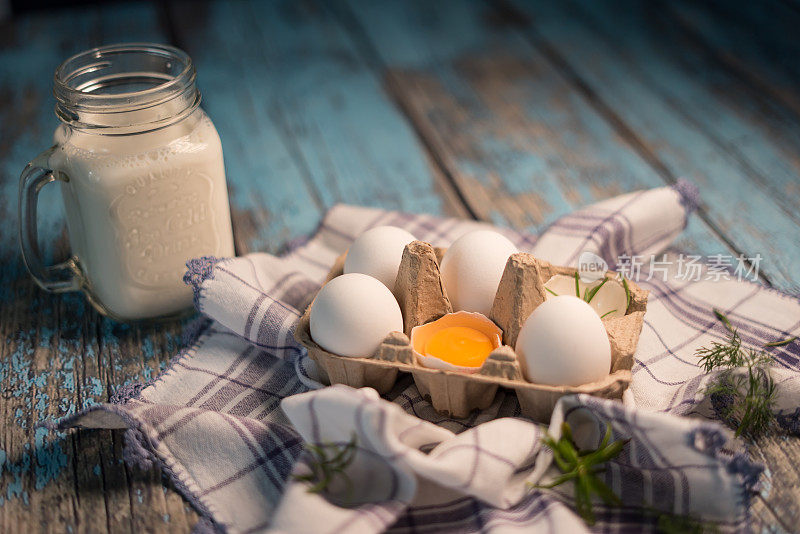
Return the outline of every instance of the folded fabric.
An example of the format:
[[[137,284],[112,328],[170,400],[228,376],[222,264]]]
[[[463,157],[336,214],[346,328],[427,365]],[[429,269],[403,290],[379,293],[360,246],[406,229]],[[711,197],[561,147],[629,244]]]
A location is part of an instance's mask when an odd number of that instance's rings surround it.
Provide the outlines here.
[[[186,279],[194,287],[197,307],[210,318],[189,335],[191,343],[153,384],[124,388],[114,405],[100,405],[60,422],[60,427],[126,428],[127,453],[131,461],[156,461],[203,516],[201,527],[232,532],[275,531],[331,532],[500,531],[536,528],[550,532],[579,532],[587,527],[572,510],[569,487],[547,492],[530,488],[553,473],[548,452],[539,441],[546,431],[557,436],[561,420],[569,421],[581,445],[596,447],[608,420],[616,437],[632,439],[621,455],[610,463],[604,479],[624,502],[620,507],[595,506],[599,529],[637,529],[654,524],[659,510],[717,521],[722,529],[738,530],[747,526],[749,498],[761,470],[742,454],[731,453],[730,432],[714,421],[715,407],[703,394],[708,377],[698,366],[694,350],[728,334],[711,309],[723,309],[750,347],[796,335],[800,329],[799,300],[754,283],[723,279],[681,280],[671,270],[664,279],[638,280],[651,293],[626,404],[583,396],[566,397],[558,403],[549,429],[521,418],[514,392],[500,391],[489,408],[459,420],[441,416],[422,398],[409,377],[403,377],[383,400],[371,389],[356,390],[342,386],[321,389],[313,363],[293,338],[294,326],[335,260],[364,229],[383,224],[399,226],[436,246],[446,246],[463,233],[486,224],[338,205],[328,213],[314,236],[281,258],[257,253],[238,258],[191,260]],[[620,257],[660,253],[680,233],[697,198],[690,185],[627,194],[586,208],[556,221],[540,237],[499,229],[520,248],[556,264],[574,264],[583,251],[595,252],[613,267]],[[310,463],[303,442],[347,445],[355,435],[355,458],[346,471],[353,487],[336,480],[327,496],[307,492],[309,484],[289,476],[306,474]],[[800,347],[796,342],[770,349],[777,365],[779,422],[795,433],[800,426]]]

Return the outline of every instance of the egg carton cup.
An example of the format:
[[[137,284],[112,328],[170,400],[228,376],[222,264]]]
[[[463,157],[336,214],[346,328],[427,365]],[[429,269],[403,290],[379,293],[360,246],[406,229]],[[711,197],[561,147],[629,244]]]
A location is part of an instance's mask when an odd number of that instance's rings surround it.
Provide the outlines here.
[[[560,274],[574,277],[577,269],[552,265],[527,253],[516,253],[509,257],[502,276],[489,318],[503,331],[502,346],[492,351],[478,371],[470,374],[424,367],[417,362],[409,340],[412,328],[435,320],[453,311],[440,276],[439,263],[445,250],[416,240],[405,247],[394,290],[403,315],[405,332],[390,332],[371,358],[356,358],[340,356],[326,351],[314,342],[310,334],[310,314],[314,303],[309,304],[295,331],[295,339],[308,349],[309,356],[316,362],[323,376],[331,384],[341,383],[357,388],[370,386],[383,395],[391,390],[401,372],[410,373],[421,394],[430,400],[434,408],[441,413],[458,418],[466,417],[473,409],[486,409],[492,402],[499,387],[516,392],[523,415],[541,422],[548,422],[558,399],[566,394],[583,393],[610,399],[620,399],[631,380],[631,370],[646,308],[648,292],[629,280],[630,301],[624,316],[602,319],[610,342],[612,360],[610,374],[601,380],[577,386],[551,386],[528,382],[523,376],[514,347],[520,329],[531,312],[546,299],[544,285],[551,277]],[[336,262],[326,279],[330,280],[343,273],[344,254]],[[606,278],[615,279],[616,273],[606,272]]]

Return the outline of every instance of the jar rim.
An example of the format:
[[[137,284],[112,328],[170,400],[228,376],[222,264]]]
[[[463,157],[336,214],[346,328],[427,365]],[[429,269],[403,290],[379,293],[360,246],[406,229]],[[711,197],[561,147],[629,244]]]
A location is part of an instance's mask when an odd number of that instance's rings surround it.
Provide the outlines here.
[[[66,59],[55,69],[53,93],[56,99],[56,113],[63,122],[88,127],[104,127],[103,120],[96,124],[85,120],[86,115],[99,116],[133,112],[147,109],[180,97],[186,102],[183,111],[193,111],[199,104],[200,96],[195,86],[196,74],[194,65],[189,55],[179,48],[164,44],[138,42],[106,45],[85,50]],[[103,90],[108,87],[130,83],[129,78],[147,79],[148,87],[142,89],[126,90],[110,93]],[[170,72],[156,72],[150,67],[156,63]],[[132,66],[128,67],[125,62],[129,62]]]

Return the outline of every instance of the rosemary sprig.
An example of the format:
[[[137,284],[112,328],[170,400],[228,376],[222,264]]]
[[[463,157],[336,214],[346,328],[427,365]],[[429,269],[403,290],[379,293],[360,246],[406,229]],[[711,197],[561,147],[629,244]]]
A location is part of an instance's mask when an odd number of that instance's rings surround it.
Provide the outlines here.
[[[771,426],[774,419],[773,409],[776,401],[776,386],[769,369],[772,362],[771,356],[764,351],[743,348],[738,331],[721,311],[714,309],[714,313],[730,332],[725,342],[712,342],[710,346],[697,349],[696,354],[700,359],[700,364],[707,373],[717,369],[723,369],[717,379],[706,388],[706,394],[710,396],[721,419],[734,427],[736,436],[745,435],[755,438],[765,433]],[[745,367],[747,373],[736,373],[735,368]]]
[[[627,313],[627,309],[630,307],[631,295],[630,289],[626,279],[624,275],[620,274],[620,275],[622,282],[626,295],[626,308],[625,312]]]
[[[580,292],[579,281],[579,275],[577,271],[576,271],[574,275],[575,283],[576,297],[581,298]]]
[[[780,347],[789,344],[798,339],[797,335],[783,340],[766,343],[765,342],[764,347]]]
[[[600,465],[619,455],[629,440],[617,440],[609,444],[613,430],[610,424],[606,423],[606,431],[602,441],[597,449],[580,451],[574,442],[569,424],[564,422],[561,427],[561,436],[557,441],[549,435],[542,439],[543,443],[552,450],[554,460],[562,474],[554,479],[550,483],[541,485],[531,485],[535,488],[549,489],[571,480],[575,483],[575,502],[576,510],[588,525],[594,524],[595,518],[592,506],[592,494],[596,494],[608,505],[621,505],[620,498],[597,476],[605,469]]]
[[[608,278],[604,278],[602,282],[598,285],[590,290],[585,291],[584,300],[588,303],[592,302],[591,301],[602,286],[607,282]]]
[[[617,311],[618,310],[614,309],[607,312],[600,317],[602,319],[611,314]]]
[[[555,462],[562,474],[547,484],[528,484],[532,488],[549,489],[571,480],[575,480],[575,493],[576,509],[587,524],[594,525],[595,519],[592,504],[592,494],[598,495],[607,505],[620,506],[622,503],[619,497],[597,476],[605,470],[601,465],[619,455],[630,440],[619,440],[609,443],[612,433],[612,426],[606,422],[606,431],[602,441],[597,449],[580,451],[574,442],[569,424],[565,422],[561,426],[562,434],[558,442],[549,435],[542,440],[553,452]],[[643,505],[643,514],[657,518],[656,531],[664,534],[718,532],[714,524],[702,522],[691,516],[682,516],[665,512]]]
[[[730,332],[734,332],[734,327],[725,314],[718,309],[713,307],[713,312],[715,315],[724,325]]]
[[[555,296],[559,296],[558,294],[549,288],[545,287],[546,291],[547,291]]]
[[[345,481],[350,491],[352,491],[352,481],[344,471],[353,461],[357,450],[355,433],[347,444],[343,445],[332,443],[313,444],[307,443],[305,447],[313,459],[310,463],[311,473],[293,476],[296,480],[313,483],[308,489],[308,493],[319,493],[325,490],[336,476],[341,476]]]

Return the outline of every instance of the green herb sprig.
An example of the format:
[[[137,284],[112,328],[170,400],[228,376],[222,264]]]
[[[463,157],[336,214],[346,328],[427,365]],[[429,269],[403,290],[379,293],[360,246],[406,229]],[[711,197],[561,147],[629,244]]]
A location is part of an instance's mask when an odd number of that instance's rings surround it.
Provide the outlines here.
[[[591,497],[596,493],[607,505],[619,507],[622,503],[619,497],[597,476],[605,470],[601,465],[619,455],[630,439],[620,440],[610,443],[612,431],[611,425],[606,422],[606,431],[600,446],[593,450],[580,451],[575,444],[569,424],[565,422],[561,426],[562,434],[558,441],[548,435],[541,440],[553,451],[554,461],[563,474],[547,484],[528,484],[532,488],[549,489],[571,480],[575,480],[575,495],[576,509],[587,524],[593,525],[596,519],[593,511]],[[682,516],[658,510],[643,504],[642,511],[645,516],[653,516],[656,520],[656,531],[665,534],[690,533],[697,534],[718,532],[714,524],[701,521],[692,516]]]
[[[344,470],[353,462],[357,450],[356,437],[354,433],[351,440],[345,445],[332,443],[314,444],[307,443],[305,447],[312,457],[310,464],[311,473],[293,476],[296,480],[313,483],[308,489],[308,493],[319,493],[326,490],[336,476],[342,476],[351,492],[354,484]]]
[[[707,374],[717,368],[734,368],[744,366],[747,361],[747,351],[743,350],[741,344],[741,340],[737,330],[734,329],[730,331],[727,339],[723,342],[712,342],[710,346],[706,347],[702,347],[695,352],[695,355],[700,358],[700,364]]]
[[[797,335],[792,337],[782,340],[771,342],[766,343],[765,342],[764,347],[779,347],[787,345],[798,339]]]
[[[734,332],[734,328],[732,324],[724,313],[714,307],[712,310],[715,315],[724,325],[730,332]]]
[[[595,517],[592,505],[592,494],[598,495],[606,504],[620,506],[621,502],[619,498],[597,475],[605,470],[601,465],[619,455],[629,440],[617,440],[610,444],[612,429],[610,424],[606,423],[606,431],[602,441],[597,449],[581,451],[577,447],[572,437],[571,429],[568,423],[564,422],[561,427],[561,437],[557,440],[548,435],[541,441],[552,450],[554,460],[562,474],[549,483],[541,485],[531,485],[535,488],[548,489],[572,480],[575,485],[575,502],[576,510],[588,525],[594,524]]]
[[[631,293],[627,280],[624,275],[620,274],[621,279],[626,295],[626,312],[627,314],[627,310],[630,306],[631,297]]]
[[[742,342],[737,330],[724,313],[714,308],[714,313],[730,333],[724,342],[712,342],[710,346],[698,349],[695,354],[700,358],[700,364],[706,373],[720,369],[722,370],[717,379],[706,388],[706,394],[723,400],[719,409],[720,418],[735,428],[736,437],[743,435],[756,438],[767,432],[771,427],[775,418],[773,411],[776,401],[776,386],[770,372],[772,357],[764,351],[742,347]],[[735,368],[746,368],[746,373],[736,373]]]
[[[647,510],[656,517],[656,531],[661,534],[710,534],[720,532],[715,523],[700,520],[692,516],[671,514],[653,510]]]
[[[604,278],[602,282],[598,285],[592,288],[587,290],[584,295],[584,300],[589,304],[601,287],[607,282],[608,278]]]
[[[718,408],[720,417],[734,427],[736,436],[746,435],[752,438],[756,438],[766,433],[770,428],[775,418],[773,410],[775,404],[776,386],[767,368],[748,365],[746,374],[736,374],[731,370],[726,370],[715,383],[710,385],[706,391],[710,396],[718,395],[724,399],[723,405]]]

